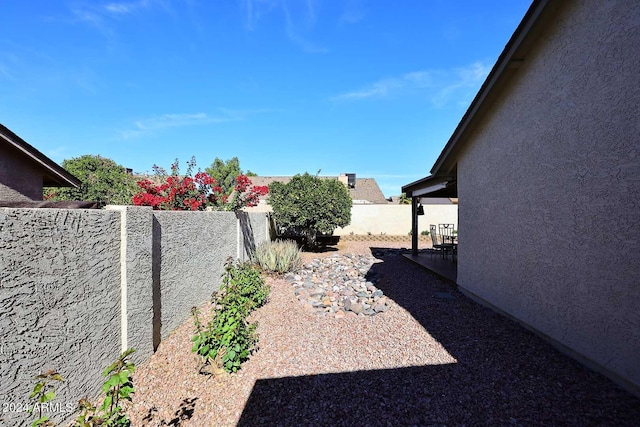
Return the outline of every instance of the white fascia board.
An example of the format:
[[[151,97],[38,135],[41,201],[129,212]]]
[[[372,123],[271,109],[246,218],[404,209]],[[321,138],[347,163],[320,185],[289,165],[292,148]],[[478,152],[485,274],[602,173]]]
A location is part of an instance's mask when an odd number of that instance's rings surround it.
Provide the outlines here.
[[[412,197],[415,197],[420,196],[438,191],[443,189],[446,188],[447,184],[446,182],[443,183],[435,184],[412,192]]]

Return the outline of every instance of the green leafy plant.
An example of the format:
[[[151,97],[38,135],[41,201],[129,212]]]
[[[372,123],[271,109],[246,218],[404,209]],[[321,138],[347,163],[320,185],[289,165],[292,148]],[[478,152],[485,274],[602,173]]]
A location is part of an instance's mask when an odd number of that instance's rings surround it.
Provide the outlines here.
[[[200,313],[196,308],[193,312],[194,320],[197,331],[192,340],[194,341],[192,351],[200,355],[206,362],[217,368],[229,372],[236,372],[248,357],[257,340],[256,330],[256,324],[248,324],[238,307],[234,307],[223,310],[215,310],[209,323],[205,327],[201,323],[199,317]]]
[[[347,187],[341,182],[336,179],[325,179],[305,173],[304,175],[295,175],[288,183],[274,182],[269,186],[269,195],[268,202],[272,206],[274,219],[281,235],[304,236],[307,246],[313,249],[317,248],[317,234],[331,235],[337,227],[344,227],[350,224],[352,201]]]
[[[240,175],[244,175],[248,177],[256,176],[256,174],[250,171],[244,173],[240,167],[239,161],[237,157],[224,161],[216,157],[210,166],[204,170],[215,180],[222,190],[222,193],[228,196],[232,194],[237,183],[236,178]]]
[[[106,396],[100,407],[93,406],[90,401],[86,399],[82,399],[79,403],[77,411],[79,415],[72,427],[92,427],[96,426],[113,427],[128,427],[132,424],[122,405],[126,401],[131,402],[134,391],[133,382],[131,376],[135,370],[135,365],[127,358],[136,350],[132,349],[128,349],[120,355],[116,361],[104,370],[102,375],[108,378],[101,389]]]
[[[94,406],[88,399],[84,398],[80,400],[76,409],[79,414],[72,426],[77,427],[130,427],[131,423],[123,407],[125,401],[131,402],[134,388],[131,376],[135,370],[135,365],[127,358],[136,350],[128,349],[112,364],[103,371],[102,375],[108,378],[103,385],[102,390],[106,397],[99,407]],[[32,427],[54,426],[56,424],[47,416],[42,414],[43,405],[55,399],[55,389],[52,383],[65,381],[57,371],[51,370],[35,377],[38,381],[29,397],[34,403],[34,407],[28,412],[33,413],[34,409],[38,407],[38,418],[32,423]]]
[[[254,254],[254,259],[263,271],[269,272],[282,273],[293,271],[299,268],[301,263],[300,250],[296,242],[291,240],[279,240],[273,241],[267,240],[258,245]]]
[[[242,310],[245,317],[252,311],[263,305],[266,301],[270,290],[262,278],[259,270],[247,262],[234,261],[232,258],[228,258],[225,264],[225,271],[223,274],[223,282],[221,288],[222,292],[218,299],[219,304],[226,306],[239,306]]]
[[[428,236],[430,235],[430,231],[426,230],[423,230],[420,234],[424,236]]]
[[[411,204],[412,202],[412,201],[411,197],[409,197],[404,193],[402,193],[399,197],[399,201],[398,199],[399,204]]]
[[[196,332],[193,338],[192,352],[200,355],[205,362],[227,372],[236,372],[244,361],[248,358],[258,338],[256,333],[257,323],[250,324],[247,320],[249,313],[264,304],[268,298],[269,288],[261,277],[259,271],[249,264],[228,259],[225,265],[225,270],[220,291],[215,294],[213,298],[214,307],[211,318],[205,326],[200,319],[201,313],[195,306],[192,310]]]
[[[43,407],[46,403],[55,399],[55,389],[54,384],[57,382],[63,382],[64,380],[58,372],[54,370],[51,370],[45,373],[37,375],[34,379],[38,380],[35,385],[33,390],[29,397],[30,401],[34,402],[34,407],[28,411],[32,414],[37,407],[38,417],[32,424],[32,427],[49,426],[56,425],[45,415],[43,415]]]

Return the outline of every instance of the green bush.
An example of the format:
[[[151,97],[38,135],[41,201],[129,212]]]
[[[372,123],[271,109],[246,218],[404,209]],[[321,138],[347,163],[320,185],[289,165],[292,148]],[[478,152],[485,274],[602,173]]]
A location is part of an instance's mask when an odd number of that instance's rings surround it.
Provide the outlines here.
[[[344,184],[336,179],[323,179],[306,173],[302,175],[295,175],[288,183],[274,182],[269,186],[269,196],[268,201],[273,209],[273,215],[280,234],[287,234],[304,237],[308,247],[317,248],[317,233],[331,235],[336,228],[349,225],[351,218],[351,209],[352,201],[348,190]]]
[[[263,271],[269,272],[284,273],[298,269],[301,265],[300,250],[296,242],[291,240],[277,240],[273,242],[267,240],[260,244],[256,249],[254,256],[255,261]]]
[[[258,339],[256,332],[257,323],[250,324],[247,320],[248,315],[266,302],[269,292],[269,288],[264,282],[258,270],[248,263],[242,263],[228,259],[225,265],[222,288],[214,295],[213,302],[215,304],[210,321],[204,326],[200,320],[200,312],[195,306],[192,312],[196,329],[193,341],[192,351],[198,354],[208,363],[229,372],[236,372],[249,356]]]

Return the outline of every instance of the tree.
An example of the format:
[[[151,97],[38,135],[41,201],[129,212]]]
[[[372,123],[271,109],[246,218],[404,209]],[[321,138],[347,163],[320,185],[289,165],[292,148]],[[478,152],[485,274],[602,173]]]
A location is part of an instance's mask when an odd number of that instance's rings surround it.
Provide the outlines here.
[[[318,233],[327,234],[332,234],[336,227],[345,227],[350,223],[352,202],[349,192],[345,185],[336,179],[323,179],[306,173],[302,175],[296,175],[286,184],[275,182],[270,185],[268,202],[272,206],[274,218],[280,231],[304,236],[308,246],[315,247]]]
[[[188,168],[184,175],[180,175],[179,162],[177,158],[172,165],[170,175],[162,168],[156,165],[153,166],[155,177],[151,180],[146,178],[137,182],[139,189],[138,193],[133,196],[133,204],[137,206],[149,206],[159,210],[204,210],[209,207],[215,210],[236,211],[245,207],[257,206],[261,196],[266,195],[268,191],[267,187],[253,186],[251,180],[242,174],[235,177],[235,185],[231,196],[225,194],[215,180],[205,172],[199,171],[192,177],[193,168],[197,165],[194,156],[187,162]]]
[[[405,194],[407,193],[401,193],[401,194],[399,197],[399,204],[411,204],[412,202],[412,198],[409,197]]]
[[[158,210],[204,210],[207,206],[207,198],[216,182],[207,174],[199,171],[192,178],[192,171],[196,164],[194,156],[187,164],[188,168],[184,176],[180,174],[178,158],[171,166],[171,172],[169,176],[165,169],[156,165],[152,166],[156,177],[152,180],[146,178],[137,182],[140,191],[132,197],[133,204],[137,206],[150,206]]]
[[[80,188],[44,188],[44,199],[53,201],[76,200],[96,202],[102,207],[107,204],[113,204],[126,205],[131,204],[131,200],[137,189],[134,177],[127,173],[127,169],[112,160],[98,155],[84,155],[76,158],[66,159],[62,162],[61,166],[79,179],[81,183]]]
[[[240,167],[239,161],[237,157],[234,157],[226,161],[216,158],[212,164],[208,167],[204,169],[216,182],[222,189],[223,193],[228,196],[233,192],[236,185],[236,179],[239,175],[252,176],[257,176],[253,172],[249,171],[245,174]]]

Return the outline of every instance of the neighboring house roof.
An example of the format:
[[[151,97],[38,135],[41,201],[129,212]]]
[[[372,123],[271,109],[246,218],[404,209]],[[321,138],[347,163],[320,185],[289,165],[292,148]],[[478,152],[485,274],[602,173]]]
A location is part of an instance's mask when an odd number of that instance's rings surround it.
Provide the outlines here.
[[[0,144],[6,144],[13,150],[19,153],[26,158],[35,163],[42,172],[44,186],[61,187],[80,187],[81,181],[63,168],[36,149],[0,123]]]
[[[541,36],[550,21],[554,19],[558,10],[564,2],[547,0],[534,0],[527,12],[510,39],[483,84],[430,171],[431,175],[402,187],[402,191],[408,195],[418,196],[420,195],[457,197],[457,155],[463,147],[469,134],[482,119],[494,100],[498,99],[501,91],[510,78],[527,58],[527,54],[533,49],[537,42],[545,39]]]
[[[387,204],[389,203],[380,189],[375,179],[371,178],[356,178],[355,188],[349,188],[350,195],[354,204],[362,203],[383,204]],[[285,184],[291,180],[292,176],[272,176],[268,177],[264,176],[252,176],[254,177],[249,177],[254,185],[263,186],[267,186],[273,182],[281,182]],[[340,179],[336,176],[321,176],[322,179]]]

